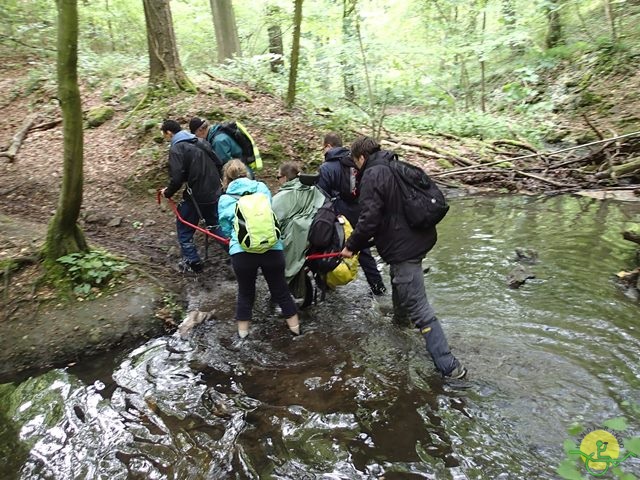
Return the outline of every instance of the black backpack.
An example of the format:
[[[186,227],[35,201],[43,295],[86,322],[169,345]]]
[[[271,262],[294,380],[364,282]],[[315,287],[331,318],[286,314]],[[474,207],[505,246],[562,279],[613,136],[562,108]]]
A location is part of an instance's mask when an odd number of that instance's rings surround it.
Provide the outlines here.
[[[345,240],[344,228],[340,222],[336,213],[334,204],[334,200],[328,199],[318,210],[315,215],[309,230],[308,239],[309,247],[306,254],[338,252],[344,248]],[[313,273],[321,274],[325,274],[333,270],[338,266],[342,259],[340,256],[313,260],[308,260],[307,264]]]
[[[228,135],[238,144],[242,151],[242,156],[241,160],[247,165],[255,161],[254,148],[252,142],[242,129],[237,124],[235,121],[230,121],[221,123],[215,133],[213,139],[218,133],[222,132]]]
[[[444,218],[450,208],[443,194],[436,184],[421,168],[399,160],[396,154],[389,164],[394,175],[402,198],[404,214],[410,227],[419,230],[424,230],[434,227]]]

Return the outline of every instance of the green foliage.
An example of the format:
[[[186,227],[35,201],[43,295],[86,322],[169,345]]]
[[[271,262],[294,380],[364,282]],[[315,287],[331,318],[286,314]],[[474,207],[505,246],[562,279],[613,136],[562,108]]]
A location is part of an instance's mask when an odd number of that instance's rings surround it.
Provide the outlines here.
[[[156,314],[165,318],[170,318],[174,322],[179,322],[185,315],[185,310],[182,304],[178,301],[176,295],[168,293],[162,297],[162,306],[160,311]]]
[[[625,431],[628,427],[627,423],[626,418],[622,417],[615,417],[617,418],[610,419],[602,423],[604,426],[610,429],[618,431]]]
[[[262,93],[283,94],[286,89],[286,78],[284,75],[276,74],[270,71],[269,63],[271,56],[267,54],[250,57],[239,57],[227,60],[224,64],[218,67],[223,76],[242,82],[246,83]]]
[[[421,133],[446,133],[462,137],[473,137],[485,139],[512,138],[517,138],[521,137],[535,139],[544,135],[546,126],[542,123],[537,123],[532,120],[524,122],[517,122],[512,118],[505,117],[495,114],[485,114],[471,110],[470,112],[432,112],[428,115],[404,114],[389,117],[385,122],[385,126],[392,131],[399,131]]]
[[[562,478],[568,480],[583,480],[585,477],[581,474],[576,465],[575,461],[569,460],[565,460],[557,467],[556,472]]]
[[[624,441],[625,449],[640,457],[640,437],[631,437],[633,438],[625,439]]]
[[[618,35],[613,35],[599,0],[536,1],[512,0],[512,13],[505,14],[503,0],[475,2],[380,2],[355,2],[356,10],[345,18],[342,2],[317,1],[305,4],[297,89],[297,105],[323,114],[315,120],[319,126],[346,132],[355,123],[371,124],[383,117],[383,111],[407,107],[430,113],[411,119],[393,117],[387,123],[409,131],[426,132],[438,131],[481,138],[522,136],[535,141],[549,134],[549,118],[555,110],[597,105],[605,109],[609,104],[588,91],[582,82],[570,95],[582,93],[580,98],[559,98],[554,85],[563,71],[589,72],[600,75],[637,70],[639,35],[638,6],[613,0]],[[176,1],[170,5],[182,64],[190,73],[204,70],[237,82],[245,82],[261,92],[283,96],[287,86],[286,62],[290,51],[292,2],[259,0],[237,0],[234,4],[243,55],[216,66],[217,52],[209,2]],[[85,87],[100,88],[103,100],[116,100],[131,108],[139,103],[143,95],[126,81],[148,74],[147,42],[142,1],[110,0],[106,2],[82,2],[80,6],[80,76]],[[7,0],[0,7],[4,23],[0,28],[0,48],[7,55],[17,52],[35,58],[27,85],[13,85],[14,95],[45,89],[55,91],[55,76],[51,67],[55,58],[56,2]],[[271,73],[266,26],[277,23],[284,34],[285,68],[282,73]],[[543,48],[550,6],[560,12],[562,27],[562,44],[550,49]],[[508,112],[508,116],[475,113],[480,110],[481,60],[485,65],[487,111]],[[354,92],[354,97],[345,94],[345,73]],[[244,102],[248,98],[229,90],[228,96]],[[365,60],[372,91],[370,99],[365,78]]]
[[[63,265],[74,286],[74,293],[83,296],[88,296],[94,288],[100,288],[113,283],[126,268],[128,264],[103,251],[95,250],[88,252],[83,252],[66,255],[57,259],[57,262]]]
[[[148,60],[145,55],[134,57],[130,54],[125,54],[117,52],[79,56],[78,67],[78,72],[80,77],[91,86],[96,86],[107,81],[113,81],[118,78],[131,78],[145,75],[148,70]]]

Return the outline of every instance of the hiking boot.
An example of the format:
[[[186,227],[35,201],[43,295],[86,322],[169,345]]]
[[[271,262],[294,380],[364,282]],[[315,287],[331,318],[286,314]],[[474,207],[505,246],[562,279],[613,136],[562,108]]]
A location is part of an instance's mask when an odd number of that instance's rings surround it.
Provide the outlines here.
[[[371,293],[376,296],[380,296],[384,295],[387,291],[386,287],[385,287],[384,283],[380,282],[376,282],[378,283],[371,284],[370,287]]]
[[[458,363],[458,364],[449,374],[444,376],[444,378],[449,379],[454,379],[459,380],[464,379],[467,374],[467,370],[463,365]]]
[[[193,272],[194,273],[200,273],[204,270],[204,265],[202,261],[191,262],[183,259],[178,264],[178,271],[181,273]]]
[[[188,262],[189,268],[195,273],[200,273],[203,271],[204,267],[204,263],[202,261],[198,261],[196,262]]]

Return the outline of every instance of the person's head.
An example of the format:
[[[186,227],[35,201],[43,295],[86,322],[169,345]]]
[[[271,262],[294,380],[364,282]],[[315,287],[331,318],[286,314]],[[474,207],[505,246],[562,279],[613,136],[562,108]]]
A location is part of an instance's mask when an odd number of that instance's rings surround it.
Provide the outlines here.
[[[171,140],[175,134],[181,131],[181,127],[179,123],[174,120],[164,120],[160,127],[163,137],[167,140]]]
[[[351,146],[351,152],[353,160],[358,169],[362,169],[366,162],[373,153],[380,151],[380,146],[376,140],[370,137],[363,136],[356,139]]]
[[[334,132],[330,132],[325,135],[323,143],[325,147],[329,147],[330,148],[335,147],[339,147],[343,146],[342,139],[340,135],[338,133]]]
[[[196,137],[201,138],[206,138],[207,133],[209,128],[209,123],[205,120],[198,117],[193,117],[189,123],[189,128],[191,133],[196,135]]]
[[[293,179],[297,177],[300,172],[300,167],[297,162],[289,161],[284,163],[280,165],[278,172],[277,178],[280,184],[284,183]]]
[[[334,132],[330,132],[325,135],[323,142],[323,153],[326,154],[329,149],[336,147],[342,147],[342,141],[341,137],[338,133]]]
[[[229,184],[234,180],[244,177],[248,177],[248,171],[246,166],[242,160],[238,159],[230,159],[223,167],[223,173],[222,186],[225,191]]]

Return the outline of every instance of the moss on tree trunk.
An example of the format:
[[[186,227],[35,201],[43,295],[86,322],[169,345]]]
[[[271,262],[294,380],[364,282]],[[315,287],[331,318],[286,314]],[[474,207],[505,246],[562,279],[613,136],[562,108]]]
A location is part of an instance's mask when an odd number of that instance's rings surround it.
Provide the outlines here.
[[[43,252],[49,267],[58,258],[68,253],[89,250],[83,234],[77,223],[82,202],[83,188],[83,120],[77,74],[78,15],[76,0],[57,0],[58,16],[58,54],[57,63],[58,95],[61,105],[63,121],[63,177],[59,201],[56,213],[50,222]]]

